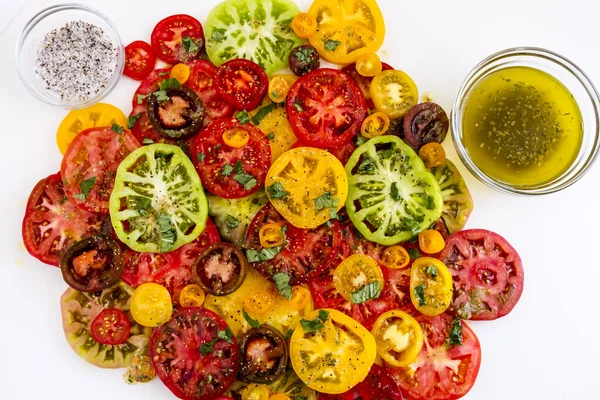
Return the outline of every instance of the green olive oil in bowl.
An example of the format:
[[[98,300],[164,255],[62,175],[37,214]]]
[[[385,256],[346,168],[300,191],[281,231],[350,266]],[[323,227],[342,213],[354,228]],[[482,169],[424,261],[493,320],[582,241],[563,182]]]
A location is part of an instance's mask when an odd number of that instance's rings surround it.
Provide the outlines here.
[[[578,105],[573,96],[565,86],[550,74],[535,68],[516,66],[500,69],[490,74],[479,82],[473,89],[464,109],[462,125],[462,133],[463,143],[473,162],[484,173],[494,180],[513,186],[522,187],[538,185],[551,181],[565,172],[575,161],[581,148],[583,137],[583,119]]]

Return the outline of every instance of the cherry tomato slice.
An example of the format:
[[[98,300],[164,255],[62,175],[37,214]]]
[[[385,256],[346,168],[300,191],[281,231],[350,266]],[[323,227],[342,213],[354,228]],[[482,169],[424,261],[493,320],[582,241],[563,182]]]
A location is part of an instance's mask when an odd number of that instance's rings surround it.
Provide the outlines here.
[[[202,54],[202,50],[204,46],[204,35],[202,26],[200,22],[191,16],[183,14],[179,14],[170,16],[160,21],[155,27],[151,35],[151,42],[155,55],[162,60],[169,64],[176,64],[179,62],[184,62],[198,58]]]
[[[144,283],[135,290],[132,296],[130,305],[132,315],[135,321],[141,325],[148,327],[154,327],[162,325],[169,321],[173,311],[170,293],[164,286],[153,283]]]
[[[217,90],[214,79],[219,69],[210,62],[205,60],[194,60],[187,63],[190,68],[190,75],[185,85],[192,88],[198,95],[201,99],[206,110],[206,114],[204,122],[205,127],[215,120],[222,118],[233,116],[234,109],[226,103],[220,99]]]
[[[411,278],[410,283],[411,295],[411,299],[416,309],[424,315],[433,316],[443,313],[450,305],[452,301],[452,277],[450,271],[442,262],[437,259],[429,257],[422,257],[415,260],[411,267]]]
[[[371,98],[370,91],[370,87],[373,77],[369,77],[363,76],[359,74],[356,68],[356,64],[350,64],[341,70],[346,73],[352,77],[356,82],[359,86],[365,97],[367,105],[367,109],[370,111],[374,111],[374,106]],[[383,62],[382,62],[382,71],[395,69],[388,64]]]
[[[444,149],[441,144],[436,142],[432,142],[426,144],[420,148],[418,153],[420,158],[422,159],[424,163],[427,168],[433,168],[441,166],[446,160],[446,154]]]
[[[403,71],[395,70],[391,71],[383,71],[375,76],[371,82],[370,89],[370,94],[376,109],[385,114],[391,119],[397,119],[402,117],[418,102],[418,92],[417,87],[413,80]]]
[[[225,144],[231,147],[236,148],[240,148],[244,146],[248,143],[249,139],[249,133],[245,129],[239,128],[234,128],[224,132],[222,136]]]
[[[390,125],[390,121],[388,117],[384,114],[380,112],[376,112],[365,119],[362,124],[361,129],[361,135],[368,139],[385,134],[388,130]]]
[[[378,353],[386,363],[394,367],[406,367],[415,361],[421,350],[423,345],[423,333],[421,328],[417,321],[410,315],[400,310],[391,310],[381,315],[376,321],[371,331],[377,343],[377,349]]]
[[[280,246],[284,244],[285,239],[284,234],[280,225],[271,223],[272,224],[267,224],[261,227],[259,231],[259,237],[261,246],[267,248],[271,248]]]
[[[280,103],[284,102],[288,94],[290,89],[293,84],[298,79],[293,75],[275,75],[269,82],[268,93],[269,97],[272,101],[276,103]]]
[[[260,105],[267,93],[269,80],[264,70],[257,64],[249,60],[241,59],[234,59],[221,65],[215,77],[215,84],[220,97],[228,104],[236,109],[251,111]]]
[[[245,256],[237,246],[224,242],[220,242],[212,245],[205,249],[198,257],[195,261],[192,267],[194,278],[197,284],[208,293],[218,296],[222,296],[230,294],[239,288],[245,279],[248,267],[248,263]]]
[[[288,363],[289,353],[286,341],[281,333],[268,325],[262,325],[257,328],[249,330],[242,338],[240,342],[240,373],[241,379],[247,382],[262,383],[269,383],[274,381],[284,373]]]
[[[200,307],[203,305],[205,298],[205,294],[201,287],[196,284],[189,284],[182,289],[179,296],[179,302],[182,307]]]
[[[410,262],[410,257],[407,251],[403,246],[399,245],[393,245],[385,248],[381,256],[381,260],[382,264],[388,268],[393,269],[400,269],[404,268],[408,266]]]
[[[306,288],[302,286],[293,286],[292,289],[292,296],[289,301],[293,308],[297,310],[303,310],[311,303],[312,299],[310,291]]]
[[[154,53],[150,45],[143,41],[135,41],[125,47],[125,59],[124,74],[129,77],[135,80],[142,80],[154,70],[155,62],[156,62]]]
[[[191,72],[191,70],[189,66],[185,64],[181,63],[180,63],[176,65],[171,69],[171,76],[179,81],[179,83],[184,84],[189,79]]]
[[[93,321],[90,327],[92,338],[97,342],[104,345],[118,345],[126,342],[130,334],[130,323],[126,315],[122,310],[115,308],[107,308],[102,311]]]
[[[308,39],[311,35],[315,33],[317,29],[317,22],[316,18],[312,15],[304,12],[301,12],[294,17],[291,24],[293,30],[295,34],[299,37],[303,39]]]
[[[272,295],[269,291],[258,289],[250,292],[247,296],[243,301],[244,307],[247,311],[257,314],[263,314],[267,312],[272,307],[274,300]]]
[[[373,77],[382,71],[383,66],[381,61],[378,55],[374,53],[370,53],[362,56],[357,59],[355,64],[357,72],[362,76],[367,77]]]
[[[342,296],[347,300],[351,300],[351,295],[370,283],[378,282],[380,290],[384,284],[383,272],[375,260],[368,256],[360,254],[354,254],[341,262],[335,269],[333,276],[333,282],[335,287]]]
[[[419,247],[424,253],[431,254],[435,254],[440,252],[444,249],[445,245],[444,239],[442,235],[439,231],[435,230],[426,230],[418,234]]]

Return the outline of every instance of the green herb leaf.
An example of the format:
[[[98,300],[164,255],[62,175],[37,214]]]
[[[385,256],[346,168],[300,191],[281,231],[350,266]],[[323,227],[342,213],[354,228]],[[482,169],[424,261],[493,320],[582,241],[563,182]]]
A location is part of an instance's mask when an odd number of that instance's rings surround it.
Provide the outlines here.
[[[85,200],[87,196],[94,186],[96,182],[96,177],[94,176],[92,177],[84,180],[80,182],[80,187],[81,193],[72,196],[80,200]]]
[[[113,124],[111,128],[111,130],[119,134],[123,134],[124,132],[124,128],[121,126],[117,124]]]
[[[303,319],[300,320],[300,323],[304,331],[308,333],[317,331],[324,328],[324,324],[322,322],[319,318],[316,318],[311,321]]]
[[[182,86],[180,82],[175,78],[170,78],[162,81],[161,80],[160,86],[160,90],[158,91],[165,91],[174,88],[179,88]],[[155,94],[157,93],[156,91]]]
[[[297,99],[295,99],[294,106],[298,112],[303,112],[303,110],[302,103]]]
[[[239,123],[243,125],[251,121],[251,119],[247,111],[243,110],[235,114],[235,118],[239,121]]]
[[[358,290],[350,294],[350,299],[352,303],[357,304],[361,304],[373,299],[379,298],[382,289],[380,281],[374,281],[365,285]]]
[[[328,318],[329,316],[329,312],[325,310],[319,310],[318,318],[323,322],[325,322]]]
[[[224,340],[229,343],[232,344],[233,344],[233,340],[232,339],[234,336],[232,330],[228,327],[223,330],[218,331],[217,337],[222,340]]]
[[[137,94],[137,104],[140,105],[142,104],[145,99],[149,96],[149,94],[147,95]]]
[[[173,225],[171,215],[163,212],[159,215],[158,222],[161,240],[161,252],[165,252],[170,251],[174,247],[174,243],[176,238],[176,231]]]
[[[420,307],[421,306],[425,306],[427,305],[427,301],[425,295],[425,291],[426,287],[425,284],[420,284],[414,288],[414,294],[418,301]]]
[[[249,190],[253,188],[258,185],[258,181],[251,175],[247,173],[242,170],[243,171],[237,172],[234,176],[234,180],[243,185],[246,190]]]
[[[315,51],[313,48],[309,47],[299,47],[294,50],[293,55],[295,57],[303,64],[307,64],[311,63],[314,56]]]
[[[136,196],[135,199],[136,203],[136,207],[139,211],[143,211],[148,210],[151,208],[152,204],[152,200],[149,198],[140,196]]]
[[[433,279],[435,279],[437,276],[437,269],[434,265],[430,265],[426,268],[425,272]]]
[[[266,135],[266,138],[270,141],[274,140],[275,136],[274,132],[268,132],[270,133]]]
[[[140,113],[136,115],[132,115],[128,117],[127,122],[128,129],[132,129],[140,118],[142,117],[142,113]]]
[[[205,154],[203,153],[199,153],[198,152],[197,157],[198,162],[203,162],[205,158]]]
[[[235,228],[239,225],[240,221],[235,217],[229,214],[227,214],[225,219],[225,223],[230,229],[234,229]]]
[[[451,328],[449,334],[448,343],[452,346],[459,346],[463,344],[462,326],[460,318],[454,317]]]
[[[161,90],[153,92],[153,94],[159,102],[169,101],[170,99],[166,92],[166,90]]]
[[[283,185],[279,182],[274,182],[274,183],[270,185],[267,189],[268,194],[271,199],[282,199],[289,195],[289,193],[284,189]]]
[[[218,339],[214,339],[212,340],[204,343],[200,346],[200,350],[203,356],[205,356],[209,354],[213,351],[213,347],[217,340]]]
[[[158,73],[158,76],[161,77],[167,75],[171,74],[170,73],[169,71],[165,71]]]
[[[281,245],[280,247],[267,248],[263,248],[260,252],[253,249],[248,249],[246,252],[248,262],[254,262],[267,261],[273,259],[282,249]]]
[[[260,326],[260,322],[250,317],[247,312],[243,309],[242,308],[242,313],[244,318],[249,325],[253,328],[257,328]]]
[[[225,40],[224,30],[214,30],[211,36],[212,39],[218,42],[221,42]]]
[[[153,144],[154,144],[154,141],[152,139],[145,137],[142,142],[142,144],[146,145]]]
[[[188,53],[196,52],[200,50],[200,48],[196,42],[189,36],[184,36],[182,39],[182,43],[184,50]]]
[[[292,336],[294,332],[294,330],[292,329],[288,329],[285,334],[284,337],[284,339],[289,340]]]
[[[403,199],[397,187],[397,183],[396,182],[392,182],[390,190],[390,195],[393,201],[402,201]]]
[[[360,134],[357,134],[357,135],[354,141],[356,146],[360,146],[366,143],[369,139],[366,138]]]
[[[318,211],[320,211],[326,208],[330,208],[337,209],[337,204],[338,206],[339,199],[333,197],[330,192],[325,192],[325,193],[314,200],[317,212]]]
[[[252,118],[252,123],[255,125],[259,125],[261,121],[277,107],[277,103],[272,103],[270,104],[265,106],[260,109]]]
[[[416,248],[410,248],[406,250],[409,255],[411,260],[417,259],[417,258],[421,257],[421,255],[420,251]]]
[[[341,44],[341,41],[331,40],[333,39],[328,39],[325,43],[325,49],[329,51],[335,51],[340,44]]]
[[[287,274],[280,272],[273,274],[273,280],[275,284],[277,290],[282,296],[288,300],[292,299],[292,288],[289,283],[290,282],[290,278]]]
[[[377,170],[377,166],[375,162],[371,157],[367,156],[365,156],[363,160],[358,169],[358,173],[361,174],[372,174],[376,172]]]
[[[230,164],[225,164],[222,169],[221,172],[222,175],[227,177],[230,176],[234,169]]]

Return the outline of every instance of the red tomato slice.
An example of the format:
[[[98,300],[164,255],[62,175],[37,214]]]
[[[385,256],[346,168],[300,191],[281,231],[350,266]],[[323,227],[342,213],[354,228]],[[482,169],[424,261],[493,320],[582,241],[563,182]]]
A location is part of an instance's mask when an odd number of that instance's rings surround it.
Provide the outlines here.
[[[358,384],[354,388],[347,392],[335,395],[319,393],[318,400],[352,400],[356,399],[365,400],[403,400],[400,388],[392,376],[389,370],[376,364],[373,364],[365,380]]]
[[[124,343],[129,338],[130,332],[130,323],[126,315],[122,310],[115,308],[107,308],[102,311],[93,321],[90,327],[92,338],[98,343],[106,345],[118,345]]]
[[[32,256],[47,264],[59,266],[61,255],[74,243],[88,236],[99,234],[107,217],[83,210],[70,202],[65,192],[60,173],[56,173],[38,182],[32,191],[29,197],[22,225],[22,236],[25,247]]]
[[[264,184],[268,170],[271,164],[271,152],[269,142],[264,133],[250,123],[243,125],[235,118],[226,118],[215,121],[210,125],[195,138],[191,147],[192,159],[205,188],[217,196],[228,199],[245,197],[259,190]],[[244,146],[237,148],[226,145],[223,139],[223,133],[233,129],[242,129],[249,133],[249,140]],[[241,162],[242,172],[238,168]]]
[[[206,115],[204,121],[204,126],[207,126],[216,119],[229,117],[233,115],[234,109],[219,98],[215,84],[215,77],[219,69],[210,62],[205,60],[195,60],[187,63],[190,68],[190,75],[185,84],[196,92],[202,101],[206,109]]]
[[[524,280],[524,273],[521,259],[516,250],[502,237],[496,233],[481,229],[459,231],[451,236],[446,240],[446,246],[439,257],[449,268],[453,276],[454,294],[454,299],[450,310],[464,319],[479,320],[493,320],[504,316],[511,312],[519,300],[523,290]]]
[[[155,57],[152,49],[150,45],[143,41],[136,41],[125,47],[125,61],[124,74],[129,77],[136,80],[142,80],[154,70],[155,62]]]
[[[151,41],[154,52],[157,57],[169,64],[176,64],[180,62],[184,62],[198,58],[202,53],[205,41],[202,24],[193,17],[185,14],[179,14],[170,16],[160,21],[155,27],[151,35]],[[188,37],[196,45],[197,49],[193,51],[187,52],[183,40]]]
[[[236,337],[232,334],[228,340],[220,338],[219,332],[226,332],[230,328],[218,315],[207,309],[196,307],[177,308],[174,312],[170,321],[154,330],[150,343],[150,355],[157,374],[161,380],[178,398],[186,400],[196,400],[211,399],[224,393],[235,380],[238,370],[238,349]]]
[[[462,346],[450,346],[447,342],[453,321],[452,317],[444,314],[433,317],[420,316],[416,318],[423,330],[425,343],[416,361],[407,368],[397,369],[389,369],[400,386],[406,398],[410,400],[456,400],[466,395],[474,385],[479,371],[481,360],[481,348],[477,336],[466,323],[462,322]]]
[[[367,108],[370,110],[374,110],[374,105],[371,99],[370,91],[370,87],[373,77],[367,77],[360,75],[356,69],[356,64],[350,64],[341,70],[351,76],[360,88],[366,100]],[[382,71],[389,70],[393,70],[393,67],[386,63],[382,63]]]
[[[243,59],[233,59],[221,65],[215,78],[215,82],[217,90],[221,98],[228,104],[238,110],[244,110],[251,111],[258,107],[262,102],[268,90],[268,78],[264,70],[257,64],[249,60]]]
[[[108,204],[113,188],[117,169],[120,163],[127,155],[140,146],[135,137],[127,130],[122,133],[117,133],[109,127],[87,129],[76,136],[64,155],[61,167],[61,173],[65,186],[65,190],[71,201],[79,207],[92,212],[108,214]]]
[[[121,279],[131,286],[136,288],[144,283],[152,282],[165,286],[170,293],[174,304],[179,304],[179,294],[185,286],[194,282],[191,266],[195,260],[204,249],[213,244],[220,242],[220,235],[214,224],[209,218],[203,233],[194,241],[172,252],[164,253],[139,253],[130,249],[126,250],[124,255],[125,265]]]
[[[329,148],[340,147],[348,143],[356,136],[366,116],[366,102],[359,86],[350,76],[338,70],[330,69],[317,69],[300,78],[295,82],[287,96],[286,108],[293,131],[300,140],[310,146],[321,148]]]
[[[311,230],[298,228],[287,222],[269,202],[256,215],[249,226],[246,236],[246,248],[260,252],[265,248],[260,244],[259,229],[267,224],[273,223],[281,226],[285,233],[285,241],[281,250],[273,259],[251,263],[262,275],[269,279],[277,272],[286,273],[290,278],[290,284],[303,283],[316,276],[329,266],[337,257],[341,239],[340,227],[338,221],[333,221],[328,228],[326,224]]]
[[[352,154],[356,149],[357,147],[352,141],[340,147],[324,149],[328,152],[333,155],[344,165],[345,165]],[[298,140],[291,148],[306,147],[310,147],[310,146]]]

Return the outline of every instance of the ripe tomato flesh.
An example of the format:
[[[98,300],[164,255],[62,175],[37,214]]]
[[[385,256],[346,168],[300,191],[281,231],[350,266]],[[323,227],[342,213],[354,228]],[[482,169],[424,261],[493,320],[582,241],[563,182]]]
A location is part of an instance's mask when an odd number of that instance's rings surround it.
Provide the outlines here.
[[[403,399],[401,390],[388,369],[382,367],[377,364],[373,364],[366,378],[352,389],[344,393],[333,395],[331,394],[319,393],[317,399],[320,400],[352,400],[356,399],[365,400],[399,400]]]
[[[356,68],[356,64],[350,64],[342,69],[342,72],[344,72],[351,76],[358,85],[366,99],[367,107],[370,110],[374,110],[374,105],[370,93],[370,84],[374,77],[369,77],[363,76],[359,74]],[[382,63],[382,71],[391,70],[395,69],[387,63]]]
[[[129,338],[130,330],[130,324],[126,315],[122,310],[115,308],[108,308],[104,310],[95,318],[90,327],[91,334],[94,340],[99,343],[105,345],[116,345],[124,343]]]
[[[179,14],[170,16],[160,21],[155,27],[151,35],[151,43],[156,56],[169,64],[176,64],[179,62],[184,62],[200,57],[204,44],[204,37],[203,28],[200,22],[191,16],[183,14]],[[188,52],[183,45],[183,39],[187,37],[197,45],[197,50]]]
[[[265,71],[257,64],[249,60],[241,59],[235,59],[225,63],[220,66],[215,78],[217,91],[222,99],[228,104],[238,110],[242,110],[251,111],[260,105],[267,93],[269,81]]]
[[[190,69],[190,75],[185,85],[193,89],[198,95],[202,101],[206,110],[204,122],[204,126],[208,126],[213,120],[232,116],[234,109],[229,105],[220,99],[218,95],[215,83],[215,77],[219,69],[211,62],[204,60],[194,60],[187,63]]]
[[[154,70],[155,62],[155,55],[150,45],[143,41],[135,41],[125,47],[125,61],[124,74],[129,77],[135,80],[141,80]]]

